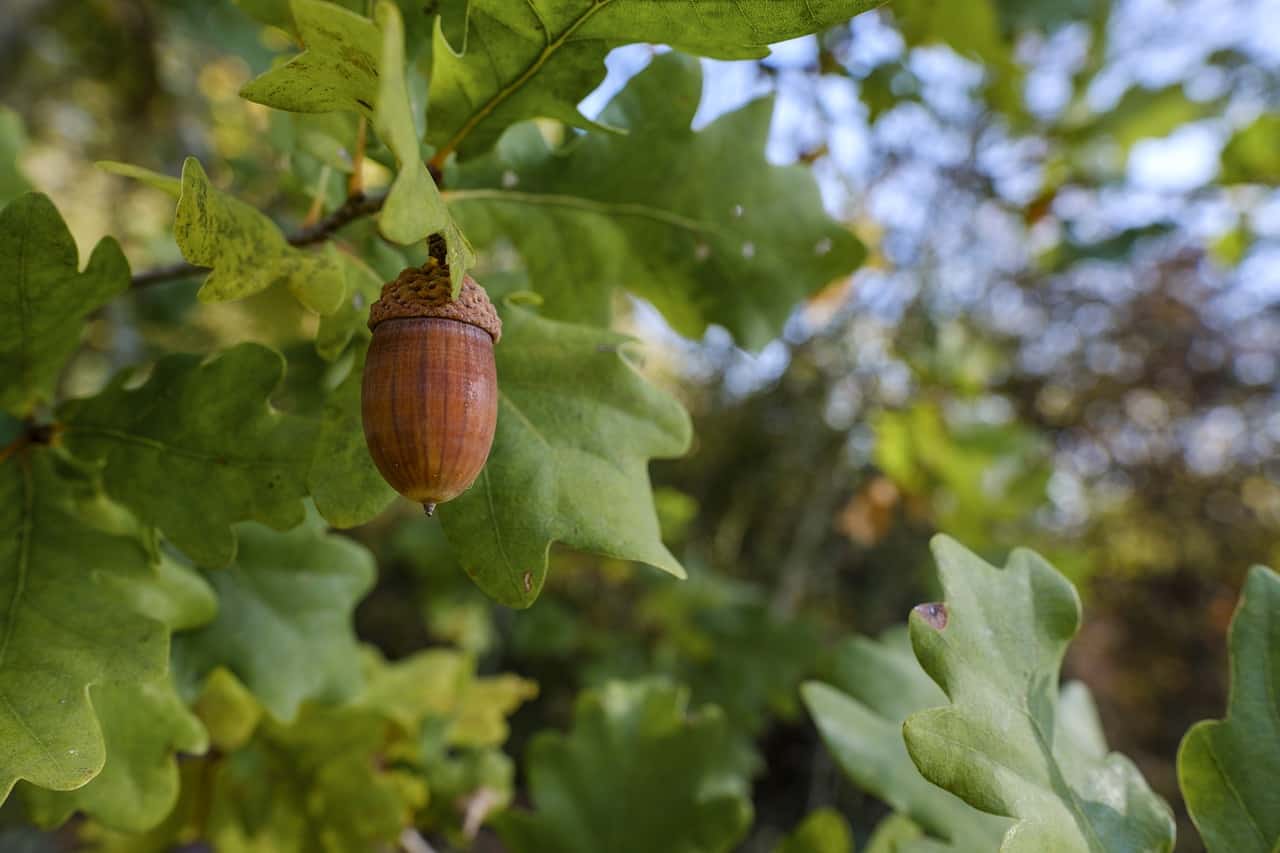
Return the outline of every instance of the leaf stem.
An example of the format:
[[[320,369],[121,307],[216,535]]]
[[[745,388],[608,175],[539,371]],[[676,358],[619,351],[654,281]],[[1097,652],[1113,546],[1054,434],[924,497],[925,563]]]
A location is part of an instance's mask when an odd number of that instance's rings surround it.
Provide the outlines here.
[[[365,116],[361,115],[358,121],[356,142],[352,160],[352,172],[348,180],[347,194],[349,198],[359,197],[364,195],[363,176],[363,165],[366,147],[367,129],[367,120]]]
[[[23,431],[7,445],[0,449],[0,464],[24,450],[27,446],[38,445],[52,445],[57,439],[64,427],[58,423],[39,424],[29,420],[25,424]]]
[[[545,33],[548,40],[539,54],[521,74],[496,92],[468,118],[456,132],[435,153],[428,164],[429,168],[438,171],[442,169],[449,156],[470,134],[474,129],[505,101],[524,86],[551,58],[556,52],[564,46],[581,27],[614,0],[595,0],[592,6],[585,10],[562,31],[554,40],[550,40],[550,32]]]
[[[0,465],[25,447],[30,441],[24,433],[4,447],[0,449]]]
[[[314,190],[312,204],[303,222],[303,227],[310,227],[320,220],[323,210],[326,186],[331,174],[331,167],[325,163],[322,168]]]

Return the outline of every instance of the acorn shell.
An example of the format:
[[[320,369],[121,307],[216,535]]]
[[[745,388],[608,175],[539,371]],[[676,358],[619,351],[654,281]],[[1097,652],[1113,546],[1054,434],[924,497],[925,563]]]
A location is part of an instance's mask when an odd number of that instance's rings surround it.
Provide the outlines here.
[[[493,346],[501,337],[501,322],[483,289],[468,276],[457,299],[451,299],[447,268],[433,258],[422,268],[409,268],[384,286],[380,299],[371,308],[369,326],[374,331],[365,364],[362,387],[362,411],[365,437],[374,462],[385,479],[397,491],[432,512],[436,504],[455,498],[472,484],[485,464],[496,429],[498,390]]]

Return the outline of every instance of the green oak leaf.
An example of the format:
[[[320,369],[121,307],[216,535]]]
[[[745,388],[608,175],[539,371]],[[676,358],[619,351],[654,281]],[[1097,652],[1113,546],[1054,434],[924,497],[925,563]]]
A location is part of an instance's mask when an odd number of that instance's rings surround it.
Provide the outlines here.
[[[207,765],[205,761],[189,760],[179,763],[179,796],[177,802],[162,822],[145,832],[125,832],[108,828],[100,822],[90,819],[76,827],[76,835],[83,848],[98,853],[172,853],[189,839],[196,837],[202,832],[201,824],[207,812],[207,804],[202,801],[202,795],[207,786]]]
[[[283,534],[251,522],[239,525],[240,549],[232,566],[204,574],[219,596],[218,617],[209,625],[174,638],[175,666],[197,680],[220,665],[235,674],[277,720],[293,720],[304,700],[335,701],[350,698],[361,686],[359,649],[351,624],[351,614],[358,600],[371,588],[375,573],[373,555],[354,541],[328,533],[318,515],[309,512],[306,522]]]
[[[224,667],[218,666],[206,675],[196,691],[192,707],[207,729],[211,744],[224,752],[232,752],[240,749],[250,740],[263,718],[264,710],[252,693],[234,674]]]
[[[510,673],[471,678],[464,686],[452,713],[454,719],[448,734],[449,742],[454,745],[475,748],[497,746],[506,741],[509,734],[508,718],[524,703],[536,697],[538,693],[537,683]]]
[[[69,791],[52,791],[24,784],[23,797],[33,821],[45,827],[61,826],[76,810],[93,817],[104,826],[126,832],[145,832],[162,823],[179,798],[179,770],[175,753],[202,754],[209,744],[205,729],[177,694],[168,674],[158,679],[140,682],[111,681],[92,686],[91,698],[101,724],[107,756],[103,771],[82,787]],[[186,630],[211,621],[218,607],[215,594],[198,573],[160,552],[149,573],[105,574],[101,580],[134,610],[163,624],[171,631]],[[126,513],[99,494],[77,504],[80,517],[106,523],[114,514],[116,531],[147,536]]]
[[[451,51],[457,56],[461,56],[465,54],[467,47],[470,10],[470,0],[439,0],[438,6],[439,24],[443,40]]]
[[[769,600],[758,586],[736,582],[705,572],[683,584],[659,584],[634,605],[641,624],[654,634],[653,664],[677,682],[692,685],[696,701],[720,706],[734,730],[752,741],[774,720],[790,720],[798,716],[797,688],[815,666],[820,646],[815,626],[802,617],[784,617],[771,608]]]
[[[0,206],[32,188],[20,169],[19,158],[27,143],[26,133],[21,117],[14,111],[6,107],[0,106]]]
[[[355,704],[378,712],[399,726],[404,733],[416,732],[428,715],[448,715],[456,705],[463,688],[474,672],[474,663],[466,656],[451,649],[435,648],[419,652],[396,662],[387,662],[376,649],[368,648],[363,663],[365,685]]]
[[[426,803],[427,791],[420,778],[390,767],[386,718],[364,707],[304,704],[295,721],[287,725],[265,718],[250,741],[225,758],[213,771],[206,833],[212,847],[222,853],[342,853],[384,849],[412,822],[414,812]]]
[[[417,129],[413,121],[404,71],[405,64],[403,22],[397,7],[387,0],[380,0],[375,14],[382,31],[382,47],[377,105],[374,117],[374,129],[396,156],[401,168],[388,193],[379,220],[379,227],[384,236],[396,243],[410,244],[436,232],[444,235],[454,296],[459,293],[466,272],[476,263],[474,250],[453,220],[435,183],[420,155]]]
[[[1210,853],[1272,853],[1280,844],[1280,696],[1280,574],[1257,565],[1249,573],[1230,631],[1231,687],[1226,720],[1203,721],[1193,726],[1184,738],[1178,753],[1178,778],[1188,809]]]
[[[763,155],[773,106],[769,99],[758,100],[695,133],[689,125],[699,102],[701,71],[696,59],[666,53],[635,77],[604,111],[603,118],[632,132],[627,136],[587,134],[558,149],[550,147],[534,125],[523,125],[505,137],[495,154],[461,170],[449,195],[452,211],[478,245],[511,240],[524,258],[532,287],[545,299],[544,312],[563,320],[607,324],[614,287],[622,287],[652,302],[680,334],[696,337],[712,322],[726,326],[743,346],[758,348],[776,336],[797,302],[858,266],[865,253],[857,238],[824,212],[816,183],[807,168],[770,166]]]
[[[742,839],[752,819],[747,780],[736,768],[733,744],[723,714],[713,705],[689,712],[686,689],[657,683],[613,682],[583,693],[576,702],[574,728],[568,735],[546,731],[535,736],[528,749],[525,768],[534,811],[509,811],[495,820],[499,835],[513,853],[649,853],[659,850],[686,853],[714,853],[731,850]]]
[[[175,752],[202,754],[209,744],[204,727],[180,699],[167,675],[160,679],[141,683],[113,682],[92,687],[91,697],[102,727],[107,759],[100,774],[83,786],[68,793],[29,787],[23,792],[30,816],[39,825],[52,828],[63,824],[76,810],[94,817],[104,826],[124,832],[144,832],[161,823],[177,803],[179,792],[179,772]]]
[[[956,851],[997,850],[1009,821],[983,813],[922,777],[909,757],[902,735],[902,722],[913,712],[945,704],[946,696],[932,683],[911,654],[905,630],[897,629],[888,632],[878,641],[856,636],[844,642],[836,650],[832,675],[833,685],[811,681],[802,687],[802,697],[829,751],[852,781],[885,802],[918,827],[947,842],[940,847]],[[904,842],[899,842],[903,850],[913,849]]]
[[[103,160],[95,163],[98,168],[108,173],[132,179],[172,196],[176,200],[182,195],[182,180],[136,165],[118,161]]]
[[[1158,89],[1150,89],[1140,86],[1130,87],[1112,108],[1085,117],[1077,121],[1069,121],[1062,131],[1063,142],[1080,152],[1072,156],[1089,170],[1096,171],[1107,164],[1114,168],[1122,168],[1129,154],[1136,144],[1145,139],[1162,138],[1186,124],[1217,113],[1222,105],[1220,100],[1194,100],[1188,97],[1182,85],[1177,84]]]
[[[870,421],[876,437],[874,456],[877,466],[904,491],[929,500],[940,527],[972,543],[989,541],[1000,531],[1026,517],[1028,508],[1047,502],[1047,489],[1052,473],[1048,443],[1042,433],[1024,424],[951,423],[938,402],[918,402],[900,409],[880,412]],[[945,359],[945,363],[962,374],[968,371],[961,366],[967,357],[972,358],[977,347],[965,343],[966,351]],[[992,480],[992,471],[999,471],[998,485]]]
[[[467,802],[481,802],[493,810],[504,808],[510,800],[514,775],[514,764],[500,749],[508,734],[508,717],[523,703],[537,694],[537,684],[514,675],[476,676],[474,657],[454,650],[435,648],[389,664],[372,650],[366,657],[366,686],[355,705],[379,711],[409,740],[398,744],[394,757],[422,772],[431,795],[428,812],[417,815],[418,827],[446,833],[459,849],[471,846],[463,826],[471,819]]]
[[[66,403],[58,412],[66,427],[65,442],[74,455],[104,463],[102,477],[108,495],[134,512],[143,523],[159,527],[176,545],[201,566],[224,566],[234,558],[236,539],[230,525],[248,518],[286,530],[304,520],[305,481],[315,428],[310,421],[274,410],[267,401],[282,381],[284,360],[276,351],[254,344],[241,344],[208,361],[193,355],[171,355],[157,363],[148,381],[138,388],[127,387],[132,374],[122,373],[96,397]]]
[[[880,4],[879,0],[807,0],[801,3],[766,0],[698,0],[687,5],[643,0],[471,0],[465,54],[452,51],[445,27],[437,28],[433,50],[427,140],[443,151],[466,157],[486,151],[507,127],[522,120],[540,117],[554,118],[579,127],[592,127],[575,106],[605,78],[604,58],[612,48],[633,42],[662,43],[690,53],[722,59],[749,59],[767,56],[769,44],[821,31]]]
[[[1224,147],[1221,156],[1221,181],[1226,184],[1253,183],[1272,185],[1280,183],[1280,152],[1275,141],[1280,138],[1280,113],[1267,113],[1258,117],[1250,124],[1236,131]]]
[[[129,287],[129,267],[115,239],[103,238],[94,249],[84,272],[79,271],[77,246],[53,203],[43,194],[26,193],[0,210],[0,409],[20,417],[29,413],[33,406],[52,398],[57,377],[80,343],[84,319],[112,297]]]
[[[134,609],[168,626],[174,631],[188,630],[209,623],[217,614],[217,599],[213,590],[195,569],[191,568],[161,551],[155,557],[154,572],[144,576],[107,577],[103,580],[118,588]]]
[[[621,352],[630,339],[605,330],[551,321],[510,303],[503,308],[503,340],[495,347],[500,396],[496,434],[487,464],[473,486],[460,497],[440,506],[441,522],[462,566],[484,592],[507,606],[526,607],[536,599],[545,581],[548,551],[553,540],[581,550],[647,563],[682,578],[685,571],[662,543],[647,473],[647,459],[676,457],[686,452],[692,438],[689,417],[678,401],[646,382]]]
[[[249,82],[240,92],[243,98],[274,108],[296,112],[354,111],[370,119],[379,137],[395,155],[400,168],[390,188],[379,219],[380,231],[390,240],[406,245],[440,232],[446,237],[455,292],[475,260],[473,250],[451,219],[448,210],[423,161],[405,79],[404,28],[401,14],[396,4],[383,0],[375,7],[376,22],[338,5],[322,0],[292,0],[293,14],[306,49],[295,57]]]
[[[888,8],[904,40],[911,46],[945,44],[959,55],[981,64],[987,68],[988,101],[1015,121],[1023,114],[1022,95],[1024,69],[1017,63],[1010,41],[1001,29],[999,0],[971,0],[965,3],[937,3],[932,0],[895,0]]]
[[[284,63],[251,80],[239,91],[242,98],[277,109],[305,113],[355,109],[371,119],[376,106],[382,38],[377,25],[366,17],[335,3],[318,0],[294,0],[289,4],[305,50]]]
[[[241,299],[282,281],[305,308],[322,315],[337,311],[346,297],[344,276],[332,252],[312,253],[291,246],[276,225],[257,209],[214,188],[197,159],[188,156],[183,166],[181,188],[174,224],[175,239],[184,257],[193,264],[213,268],[196,296],[205,303]]]
[[[372,462],[364,436],[361,409],[361,393],[364,353],[361,349],[343,380],[326,398],[307,481],[308,488],[321,515],[336,528],[350,528],[366,523],[387,508],[397,495],[382,477]]]
[[[480,817],[487,822],[490,816],[508,807],[513,796],[515,764],[499,747],[461,748],[449,744],[435,721],[429,720],[421,737],[420,754],[421,768],[431,796],[427,811],[417,816],[418,825],[425,830],[443,834],[453,846],[449,849],[467,850],[472,848],[475,834],[475,820]]]
[[[366,342],[369,336],[368,322],[369,308],[379,297],[383,281],[373,269],[359,259],[345,252],[339,252],[338,258],[345,275],[347,296],[342,306],[335,313],[321,318],[316,335],[316,352],[327,361],[335,361],[340,357],[354,338],[364,338]]]
[[[1057,719],[1059,670],[1067,644],[1078,629],[1081,616],[1079,597],[1070,582],[1039,556],[1027,550],[1013,551],[1004,570],[995,568],[950,539],[939,536],[933,544],[947,603],[917,607],[910,619],[910,636],[919,663],[949,697],[951,705],[913,713],[902,729],[909,754],[925,777],[984,811],[1017,819],[1000,846],[1002,853],[1054,850],[1064,853],[1105,853],[1109,851],[1170,851],[1173,845],[1174,825],[1171,810],[1149,787],[1135,766],[1124,756],[1081,748],[1074,738],[1063,736],[1063,724]]]
[[[969,853],[968,848],[959,848],[949,843],[928,837],[924,830],[903,814],[894,813],[887,816],[876,826],[867,842],[864,853]]]
[[[135,538],[109,534],[88,525],[75,508],[74,486],[55,473],[48,450],[22,452],[0,464],[0,744],[0,801],[20,778],[41,787],[64,791],[78,788],[99,774],[106,758],[102,729],[89,690],[107,682],[130,684],[164,676],[168,643],[165,626],[132,608],[128,596],[109,582],[112,577],[149,574],[153,557]]]
[[[448,719],[443,735],[451,747],[489,747],[501,745],[509,735],[507,719],[521,704],[537,696],[537,683],[509,673],[487,676],[477,676],[475,660],[467,654],[451,649],[431,649],[392,663],[385,662],[376,652],[370,651],[365,660],[366,686],[355,704],[375,709],[400,726],[405,733],[417,733],[429,717]]]
[[[839,812],[829,808],[814,810],[795,830],[774,848],[774,853],[853,853],[854,847],[852,834],[847,821]]]

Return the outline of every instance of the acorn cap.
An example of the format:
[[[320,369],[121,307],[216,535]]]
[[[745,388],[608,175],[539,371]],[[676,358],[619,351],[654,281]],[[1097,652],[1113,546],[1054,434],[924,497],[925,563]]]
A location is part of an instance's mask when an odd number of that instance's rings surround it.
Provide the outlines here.
[[[395,279],[383,285],[379,300],[371,306],[368,325],[371,330],[384,320],[423,317],[449,319],[475,326],[487,332],[496,344],[501,338],[501,320],[483,288],[471,276],[466,276],[457,299],[451,298],[451,283],[448,266],[433,255],[422,267],[405,268]]]

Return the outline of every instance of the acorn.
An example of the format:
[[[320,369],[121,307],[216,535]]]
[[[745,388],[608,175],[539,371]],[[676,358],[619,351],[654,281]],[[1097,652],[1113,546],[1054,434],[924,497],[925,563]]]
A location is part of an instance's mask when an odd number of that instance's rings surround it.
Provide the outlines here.
[[[438,504],[456,497],[472,485],[487,460],[496,428],[498,393],[494,348],[501,336],[501,322],[484,289],[467,275],[457,299],[451,298],[450,270],[434,244],[432,256],[423,266],[404,269],[396,279],[383,285],[380,298],[370,309],[369,326],[373,333],[362,378],[362,414],[364,431],[370,454],[383,477],[396,491],[423,506],[429,516]]]

